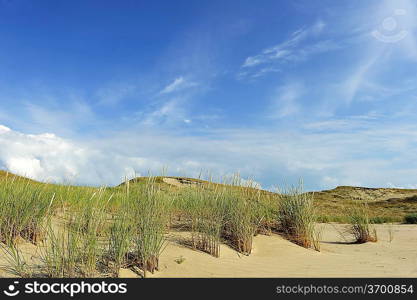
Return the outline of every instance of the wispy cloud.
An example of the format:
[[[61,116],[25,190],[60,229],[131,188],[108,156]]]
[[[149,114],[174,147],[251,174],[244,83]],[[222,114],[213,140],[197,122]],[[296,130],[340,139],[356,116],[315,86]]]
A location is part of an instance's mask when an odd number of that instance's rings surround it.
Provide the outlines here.
[[[182,76],[181,76],[177,78],[172,82],[163,88],[160,92],[160,94],[169,94],[175,92],[198,85],[197,83],[190,81],[186,79]]]
[[[81,97],[77,97],[72,95],[60,96],[49,95],[48,97],[43,96],[35,97],[37,101],[33,101],[31,98],[13,99],[16,105],[3,105],[0,109],[0,116],[1,122],[25,131],[39,132],[52,131],[59,134],[73,136],[88,126],[91,130],[102,122],[98,117],[92,107]]]
[[[151,45],[152,49],[137,48],[151,63],[144,65],[139,75],[136,68],[111,68],[108,74],[80,83],[71,76],[49,80],[46,73],[55,74],[56,67],[43,69],[45,77],[40,91],[28,85],[22,88],[31,72],[23,72],[15,87],[5,80],[0,83],[0,123],[12,128],[0,126],[0,165],[14,172],[40,179],[63,181],[69,179],[84,184],[116,184],[126,175],[158,171],[165,165],[174,174],[194,176],[204,169],[220,175],[238,171],[245,177],[253,176],[266,187],[286,180],[290,183],[303,177],[309,186],[317,188],[345,184],[376,186],[392,185],[409,186],[417,181],[415,159],[417,146],[416,125],[417,81],[416,4],[411,0],[363,2],[359,5],[345,4],[328,5],[323,11],[307,1],[299,2],[303,8],[291,22],[278,23],[269,18],[256,25],[258,14],[243,35],[225,35],[229,20],[215,24],[210,22],[173,34],[169,45]],[[240,52],[253,37],[253,52],[240,56]],[[68,96],[65,86],[74,86],[80,97]],[[96,64],[79,65],[74,71],[93,70]],[[259,35],[256,30],[269,23],[272,29]],[[387,41],[403,31],[407,33],[394,43]],[[379,39],[373,34],[376,30],[387,37]],[[269,6],[276,9],[287,4],[277,3]],[[237,71],[243,81],[235,82]],[[98,78],[106,83],[97,88]],[[399,8],[405,13],[395,14]]]
[[[341,88],[340,86],[340,90],[343,94],[343,99],[348,105],[352,102],[361,88],[364,87],[371,77],[369,74],[376,62],[378,58],[378,55],[373,55],[372,57],[368,58],[368,60],[359,64],[359,66],[350,74],[349,74],[347,79],[343,82]]]
[[[241,67],[243,69],[240,73],[241,77],[245,75],[250,75],[250,77],[259,77],[269,72],[276,72],[280,64],[292,62],[293,63],[303,61],[316,54],[322,53],[340,48],[341,46],[337,43],[329,39],[321,40],[317,40],[317,38],[327,25],[322,20],[318,20],[316,23],[309,27],[300,29],[292,33],[289,39],[277,45],[268,48],[264,50],[259,54],[247,57]],[[254,70],[248,71],[248,69],[256,69]],[[259,69],[260,66],[264,66]]]
[[[282,118],[291,116],[298,113],[300,110],[300,105],[298,102],[299,98],[304,94],[304,88],[302,84],[297,82],[292,82],[284,85],[276,89],[272,101],[272,105],[269,107],[267,115],[271,118]]]
[[[169,125],[173,125],[179,122],[189,123],[190,121],[186,116],[186,111],[184,107],[184,98],[174,98],[162,103],[158,104],[153,107],[150,111],[142,111],[137,113],[137,118],[141,124],[146,126]]]

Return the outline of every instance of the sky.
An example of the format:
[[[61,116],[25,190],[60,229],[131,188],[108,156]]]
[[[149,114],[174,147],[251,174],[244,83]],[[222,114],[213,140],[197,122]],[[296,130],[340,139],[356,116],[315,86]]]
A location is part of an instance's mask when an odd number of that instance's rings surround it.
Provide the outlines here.
[[[302,179],[307,190],[329,189],[341,185],[384,187],[417,188],[417,2],[411,0],[373,1],[346,0],[342,1],[243,1],[54,1],[0,0],[0,168],[42,181],[88,185],[116,185],[126,178],[147,174],[197,177],[201,174],[219,179],[237,173],[245,179],[253,179],[266,189],[294,184]]]

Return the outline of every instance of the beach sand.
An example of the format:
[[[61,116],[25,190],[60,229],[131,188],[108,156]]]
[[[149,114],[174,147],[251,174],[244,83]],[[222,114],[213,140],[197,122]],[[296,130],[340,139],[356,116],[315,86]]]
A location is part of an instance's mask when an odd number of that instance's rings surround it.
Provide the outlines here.
[[[177,240],[186,237],[188,233],[173,233],[160,259],[160,271],[148,277],[417,277],[417,225],[376,225],[379,240],[375,243],[357,244],[352,244],[346,231],[346,226],[338,224],[324,224],[319,226],[323,227],[321,252],[302,248],[274,234],[270,236],[259,235],[254,238],[253,251],[250,256],[241,255],[226,245],[222,245],[219,259],[205,253],[193,250],[179,244]],[[393,239],[390,243],[390,231],[392,232]]]
[[[160,257],[159,271],[152,274],[148,273],[148,277],[154,278],[163,277],[246,277],[250,278],[259,277],[417,277],[417,225],[375,225],[378,235],[378,243],[353,244],[350,236],[346,231],[346,225],[336,224],[318,224],[322,229],[321,252],[303,248],[275,234],[269,236],[261,235],[254,236],[253,250],[251,256],[244,256],[226,245],[222,244],[219,258],[213,257],[206,253],[191,249],[183,243],[190,237],[190,232],[171,232],[165,248]],[[39,263],[39,250],[32,244],[24,242],[19,246],[29,262]],[[8,264],[3,254],[0,258],[0,264],[4,267],[0,273],[0,277],[13,277],[11,273],[3,269]],[[139,277],[130,270],[123,269],[120,273],[121,277]]]

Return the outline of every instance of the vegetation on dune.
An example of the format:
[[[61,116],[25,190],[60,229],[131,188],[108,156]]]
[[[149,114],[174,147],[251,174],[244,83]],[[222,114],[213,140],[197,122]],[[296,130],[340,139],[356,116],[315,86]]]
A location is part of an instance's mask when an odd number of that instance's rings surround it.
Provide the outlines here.
[[[243,184],[238,176],[232,178],[231,185],[239,188],[235,189],[225,189],[224,194],[225,206],[223,233],[223,237],[227,239],[230,245],[242,254],[251,255],[253,236],[263,229],[268,228],[266,232],[270,231],[271,222],[268,222],[271,218],[270,210],[265,209],[265,203],[272,204],[266,200],[269,196],[258,189],[256,189],[254,184],[250,181]]]
[[[356,206],[350,209],[348,214],[350,226],[350,232],[353,236],[356,243],[376,242],[378,240],[376,231],[371,225],[369,217],[369,208],[367,203],[358,203]]]
[[[315,228],[316,220],[317,222],[316,211],[313,203],[313,194],[309,193],[303,193],[301,183],[300,186],[291,188],[280,195],[282,199],[280,203],[278,214],[279,228],[289,239],[306,248],[313,248],[319,251],[320,249],[320,242],[319,244],[320,232]]]
[[[141,177],[128,181],[116,187],[105,188],[83,187],[64,185],[45,184],[0,171],[0,245],[8,262],[7,271],[19,276],[80,277],[118,276],[121,268],[129,268],[143,276],[158,270],[160,257],[169,231],[181,229],[189,232],[189,239],[185,241],[191,247],[219,258],[222,243],[245,255],[251,255],[253,238],[257,234],[280,233],[289,240],[303,247],[320,250],[320,229],[315,225],[319,222],[342,222],[350,224],[350,232],[358,243],[378,240],[371,224],[401,221],[412,224],[417,224],[416,199],[412,190],[398,191],[390,189],[388,197],[379,189],[350,188],[356,190],[354,199],[345,199],[343,193],[348,191],[349,187],[343,187],[328,192],[304,193],[301,185],[278,194],[258,189],[253,183],[242,180],[237,176],[215,183],[198,179],[174,177]],[[37,249],[38,260],[36,264],[27,262],[29,258],[22,254],[19,245],[22,241],[31,242]],[[388,213],[399,210],[399,203],[404,211],[398,216],[393,216]],[[402,193],[403,198],[390,198],[392,193]],[[378,197],[374,202],[364,200],[374,194]]]
[[[165,234],[168,230],[167,226],[169,222],[170,210],[173,201],[151,184],[138,195],[133,197],[133,201],[130,201],[128,206],[131,212],[130,220],[133,224],[134,250],[135,260],[139,266],[143,269],[145,276],[147,271],[153,272],[159,268],[159,257],[165,241]]]
[[[12,243],[18,237],[23,238],[33,243],[37,243],[44,237],[41,229],[45,219],[52,207],[55,197],[55,193],[51,190],[50,186],[34,184],[24,178],[7,176],[0,179],[0,242]]]
[[[413,214],[409,214],[404,217],[404,219],[405,223],[410,224],[417,224],[417,213],[411,213]]]
[[[224,200],[221,194],[215,191],[205,190],[204,187],[198,186],[196,188],[188,189],[180,195],[182,199],[180,203],[181,207],[185,213],[190,223],[191,235],[191,244],[193,248],[204,251],[216,257],[220,256],[220,250],[221,232],[223,227],[224,213]]]
[[[370,209],[369,213],[369,217],[372,223],[378,223],[403,222],[405,215],[413,213],[417,210],[417,190],[405,189],[383,188],[370,188],[342,186],[331,190],[323,191],[314,193],[315,204],[320,215],[319,219],[325,222],[331,222],[346,223],[349,221],[345,213],[347,209],[355,207],[357,203],[362,203],[367,202]]]
[[[251,254],[253,236],[260,231],[266,232],[270,231],[270,225],[275,223],[269,221],[273,218],[271,207],[267,207],[266,203],[271,204],[270,195],[250,186],[243,188],[239,178],[235,177],[228,180],[229,185],[212,184],[200,185],[184,190],[178,197],[179,211],[185,212],[187,220],[190,222],[190,229],[192,233],[191,240],[191,244],[194,248],[207,252],[216,257],[220,256],[220,244],[222,240],[241,253],[247,255]],[[276,204],[277,198],[274,199]],[[268,202],[264,201],[268,198]]]

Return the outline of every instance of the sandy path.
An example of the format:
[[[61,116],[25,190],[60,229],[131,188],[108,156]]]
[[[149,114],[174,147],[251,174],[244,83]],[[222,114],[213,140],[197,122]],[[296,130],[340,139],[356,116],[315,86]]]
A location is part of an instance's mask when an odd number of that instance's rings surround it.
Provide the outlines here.
[[[348,244],[339,233],[344,231],[344,225],[337,225],[325,224],[323,228],[322,247],[321,252],[305,249],[291,243],[276,235],[255,237],[253,253],[248,257],[240,255],[235,251],[224,245],[221,246],[220,258],[214,258],[207,254],[189,249],[175,242],[175,237],[188,235],[185,233],[175,233],[161,256],[160,265],[160,271],[149,277],[417,277],[417,225],[392,225],[394,239],[389,243],[389,225],[376,225],[379,238],[378,243],[356,244]],[[174,261],[181,257],[185,260],[180,264]]]

